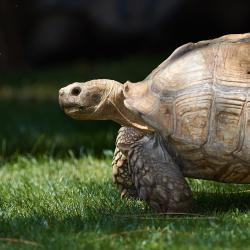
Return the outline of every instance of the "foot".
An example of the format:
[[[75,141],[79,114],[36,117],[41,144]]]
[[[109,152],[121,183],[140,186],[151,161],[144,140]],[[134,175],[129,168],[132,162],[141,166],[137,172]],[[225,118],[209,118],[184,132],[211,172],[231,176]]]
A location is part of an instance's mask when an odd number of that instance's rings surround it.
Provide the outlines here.
[[[164,139],[160,135],[155,133],[154,135],[147,135],[132,145],[129,151],[128,156],[129,167],[132,174],[132,179],[135,185],[139,197],[145,201],[154,209],[159,212],[186,212],[191,208],[192,202],[192,193],[183,176],[177,164],[173,161],[166,148]]]

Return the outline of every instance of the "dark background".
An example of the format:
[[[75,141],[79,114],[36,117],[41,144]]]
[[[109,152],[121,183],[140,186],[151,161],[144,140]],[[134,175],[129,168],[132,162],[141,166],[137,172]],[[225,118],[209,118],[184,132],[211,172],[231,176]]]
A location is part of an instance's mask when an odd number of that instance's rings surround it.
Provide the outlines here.
[[[84,81],[95,78],[110,78],[123,82],[127,80],[137,81],[142,79],[172,52],[177,47],[185,43],[213,38],[231,33],[244,33],[249,32],[250,17],[250,1],[239,0],[235,1],[219,0],[202,1],[197,0],[44,0],[0,0],[0,151],[1,159],[21,153],[30,154],[50,153],[52,155],[64,155],[70,152],[77,155],[82,153],[91,152],[98,155],[109,154],[109,149],[113,150],[113,145],[118,127],[111,122],[78,122],[70,120],[60,110],[57,103],[57,93],[59,88],[71,82],[78,81]]]
[[[127,56],[132,53],[156,53],[167,51],[187,42],[211,38],[230,33],[244,33],[249,31],[250,15],[250,1],[236,0],[238,1],[218,0],[203,1],[196,0],[77,0],[0,0],[0,35],[1,69],[12,69],[16,68],[41,66],[80,59],[97,60],[101,58],[109,59],[115,57]]]

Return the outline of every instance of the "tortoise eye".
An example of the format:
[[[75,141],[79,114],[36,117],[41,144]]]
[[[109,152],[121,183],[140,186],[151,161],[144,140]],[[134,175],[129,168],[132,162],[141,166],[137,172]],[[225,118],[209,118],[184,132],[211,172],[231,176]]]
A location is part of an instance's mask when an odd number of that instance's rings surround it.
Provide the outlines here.
[[[78,96],[81,92],[81,88],[79,87],[74,87],[71,91],[71,95],[76,96]]]

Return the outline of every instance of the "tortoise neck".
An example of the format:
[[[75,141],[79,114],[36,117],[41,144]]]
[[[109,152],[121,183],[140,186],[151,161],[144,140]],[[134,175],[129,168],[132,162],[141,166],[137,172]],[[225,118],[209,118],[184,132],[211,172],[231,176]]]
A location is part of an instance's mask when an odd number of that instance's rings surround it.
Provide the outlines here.
[[[113,81],[112,85],[110,88],[111,90],[106,102],[107,104],[111,106],[111,108],[106,110],[113,111],[106,114],[107,118],[112,120],[121,125],[125,126],[134,127],[141,130],[146,131],[152,131],[153,129],[146,124],[141,118],[140,116],[132,112],[125,107],[124,102],[125,96],[124,98],[123,89],[123,84]]]

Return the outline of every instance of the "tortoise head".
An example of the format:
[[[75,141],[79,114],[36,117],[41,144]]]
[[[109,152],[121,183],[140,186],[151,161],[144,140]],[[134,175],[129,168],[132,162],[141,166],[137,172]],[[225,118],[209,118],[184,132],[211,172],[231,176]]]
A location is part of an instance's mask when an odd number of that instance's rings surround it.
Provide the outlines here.
[[[124,100],[123,85],[120,83],[112,80],[102,79],[97,80],[92,80],[84,83],[80,83],[76,82],[69,85],[59,90],[59,104],[66,114],[75,119],[82,120],[112,120],[122,125],[135,127],[144,130],[148,130],[150,129],[142,120],[138,115],[131,111],[127,109],[124,105]]]
[[[120,83],[110,80],[100,79],[102,80],[94,80],[82,83],[76,82],[69,85],[59,90],[59,104],[66,114],[75,119],[83,120],[92,119],[100,119],[104,118],[106,114],[110,108],[110,102],[109,98],[113,98],[113,93],[114,87],[119,87]]]

